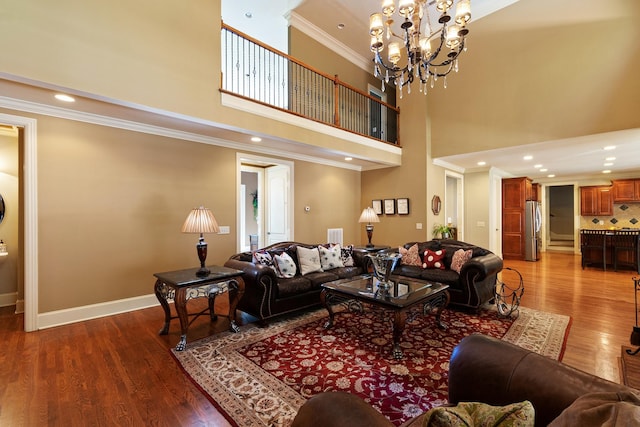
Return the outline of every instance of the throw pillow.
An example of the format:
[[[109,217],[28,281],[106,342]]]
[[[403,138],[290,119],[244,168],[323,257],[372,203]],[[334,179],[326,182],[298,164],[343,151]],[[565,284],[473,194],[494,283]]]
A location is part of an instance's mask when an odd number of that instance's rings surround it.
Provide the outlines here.
[[[430,268],[445,269],[444,258],[446,253],[445,249],[441,249],[436,251],[433,251],[428,249],[424,252],[422,268]]]
[[[408,249],[403,247],[399,247],[399,252],[402,256],[401,261],[402,264],[409,265],[420,266],[422,265],[422,261],[419,254],[418,244],[417,243],[413,245]]]
[[[462,402],[455,406],[433,408],[427,412],[423,418],[422,427],[449,427],[454,426],[477,427],[534,427],[535,410],[530,401],[525,401],[504,406],[492,406],[484,403],[468,402]]]
[[[279,278],[291,278],[295,276],[296,272],[296,266],[292,258],[285,251],[280,255],[274,255],[274,260],[277,268],[276,272]]]
[[[300,268],[301,275],[305,275],[310,273],[319,271],[323,271],[322,268],[318,248],[309,249],[301,246],[297,246],[297,256]]]
[[[454,252],[451,264],[451,269],[455,271],[459,274],[464,264],[472,258],[472,253],[473,253],[472,249],[465,250],[459,249],[455,252]]]
[[[335,244],[337,245],[333,245],[329,248],[322,246],[318,246],[320,256],[321,266],[322,270],[328,270],[340,267],[344,267],[341,257],[342,252],[339,244]]]
[[[252,257],[252,262],[255,264],[260,264],[268,267],[272,269],[277,272],[277,270],[272,257],[271,254],[266,251],[261,250],[253,252]]]
[[[341,258],[344,266],[347,267],[351,267],[355,265],[355,263],[352,256],[353,254],[353,245],[348,245],[350,246],[344,247],[341,250]]]

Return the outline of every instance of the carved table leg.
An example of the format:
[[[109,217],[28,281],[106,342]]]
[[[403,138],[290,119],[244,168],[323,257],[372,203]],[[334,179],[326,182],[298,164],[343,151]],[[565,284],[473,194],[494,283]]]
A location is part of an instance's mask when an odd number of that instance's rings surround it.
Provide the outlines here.
[[[401,348],[400,343],[405,327],[407,316],[405,312],[400,310],[394,312],[393,333],[393,355],[394,359],[403,359],[403,353]]]
[[[450,296],[449,292],[445,290],[444,293],[444,300],[441,301],[442,303],[438,305],[435,318],[436,318],[436,323],[439,329],[443,330],[447,329],[446,325],[441,321],[441,314],[444,308],[447,307],[450,301]]]
[[[238,303],[242,297],[244,293],[245,285],[242,277],[238,277],[228,283],[229,303],[229,310],[230,330],[236,333],[240,332],[240,329],[236,323],[236,308]]]
[[[171,317],[170,308],[166,298],[165,288],[166,286],[162,281],[158,279],[155,284],[154,289],[155,294],[164,311],[165,317],[164,323],[163,327],[159,330],[159,335],[164,335],[168,334]]]
[[[325,322],[324,327],[324,329],[328,329],[332,327],[334,318],[334,313],[327,299],[328,297],[326,288],[321,291],[320,298],[321,302],[323,305],[327,310],[329,315],[329,319]]]
[[[188,314],[186,306],[187,302],[186,297],[186,288],[180,288],[176,290],[175,296],[174,303],[178,317],[180,321],[181,331],[181,335],[179,343],[176,346],[176,351],[183,351],[186,347],[186,340],[189,323]]]
[[[210,319],[212,322],[216,321],[218,316],[215,313],[215,300],[217,295],[218,294],[214,293],[208,296],[208,303],[209,309]]]

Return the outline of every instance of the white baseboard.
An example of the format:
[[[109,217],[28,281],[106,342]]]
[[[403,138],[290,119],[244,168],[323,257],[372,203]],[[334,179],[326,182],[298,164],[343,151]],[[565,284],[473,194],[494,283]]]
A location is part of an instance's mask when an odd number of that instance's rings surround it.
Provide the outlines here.
[[[16,305],[17,297],[17,292],[14,292],[10,293],[0,294],[0,307],[5,307],[9,306]]]
[[[142,296],[113,301],[61,310],[38,314],[38,329],[44,329],[63,325],[117,314],[160,305],[154,293]]]

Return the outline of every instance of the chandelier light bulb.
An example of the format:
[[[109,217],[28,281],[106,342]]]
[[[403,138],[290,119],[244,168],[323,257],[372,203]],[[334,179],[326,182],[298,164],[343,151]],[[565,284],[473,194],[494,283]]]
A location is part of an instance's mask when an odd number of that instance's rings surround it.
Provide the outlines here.
[[[401,54],[400,50],[402,45],[398,42],[391,42],[393,43],[389,43],[388,50],[388,58],[390,62],[394,64],[395,67],[401,58]]]
[[[413,0],[399,0],[398,11],[400,15],[407,19],[408,18],[412,15],[413,15],[415,8],[415,1]]]
[[[370,29],[369,31],[371,36],[377,37],[382,35],[384,30],[383,15],[380,13],[375,13],[370,15]]]
[[[392,16],[395,11],[395,0],[384,0],[382,6],[382,11],[384,15],[388,18]]]
[[[436,6],[437,10],[445,14],[448,10],[453,4],[453,0],[437,0],[436,2]]]
[[[459,0],[456,6],[455,21],[458,25],[464,26],[471,18],[470,0]]]
[[[459,28],[456,24],[448,27],[447,31],[446,40],[446,46],[452,50],[456,49],[460,45],[460,41]]]

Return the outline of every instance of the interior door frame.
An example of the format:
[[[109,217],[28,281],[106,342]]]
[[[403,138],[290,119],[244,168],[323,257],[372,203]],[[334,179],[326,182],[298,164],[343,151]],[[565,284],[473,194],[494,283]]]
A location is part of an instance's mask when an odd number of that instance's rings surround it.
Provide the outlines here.
[[[241,176],[243,164],[254,165],[264,165],[265,167],[271,165],[278,165],[288,167],[289,171],[288,193],[287,196],[289,201],[288,206],[288,220],[287,227],[289,234],[289,240],[295,240],[294,235],[294,174],[294,162],[280,159],[245,153],[238,152],[236,155],[236,170],[237,174],[236,178],[237,198],[236,240],[237,252],[242,250],[243,237],[241,234],[242,211],[241,206],[242,200],[241,189],[242,185]],[[259,225],[260,231],[259,242],[266,242],[266,235],[265,224]],[[264,199],[259,198],[258,202],[261,213],[259,215],[263,220],[266,207],[264,204]]]

